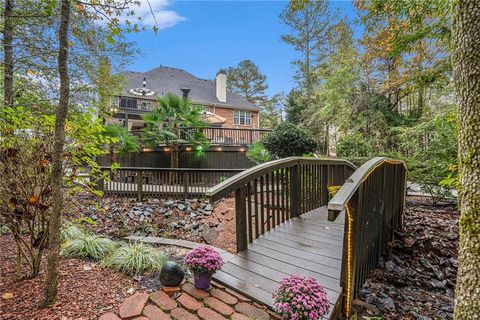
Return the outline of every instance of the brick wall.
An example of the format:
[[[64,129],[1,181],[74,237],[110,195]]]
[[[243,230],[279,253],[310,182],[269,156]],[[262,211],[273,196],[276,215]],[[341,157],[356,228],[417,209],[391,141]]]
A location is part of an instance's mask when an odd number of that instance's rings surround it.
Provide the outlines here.
[[[210,107],[210,112],[225,118],[227,119],[223,127],[228,128],[237,128],[241,129],[244,128],[257,129],[259,128],[258,123],[259,125],[259,116],[258,111],[251,111],[252,115],[253,115],[252,120],[252,124],[250,125],[235,125],[234,122],[234,109],[225,108],[221,107]]]

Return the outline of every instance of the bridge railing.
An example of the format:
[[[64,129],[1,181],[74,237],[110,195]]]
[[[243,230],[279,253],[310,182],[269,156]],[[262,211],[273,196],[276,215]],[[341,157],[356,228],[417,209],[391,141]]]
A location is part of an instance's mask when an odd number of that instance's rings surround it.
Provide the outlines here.
[[[233,192],[235,193],[236,224],[236,240],[238,252],[245,250],[252,241],[279,224],[310,210],[326,205],[328,201],[328,187],[342,185],[355,169],[354,165],[344,160],[291,157],[262,164],[244,171],[220,183],[207,191],[206,195],[214,201],[220,199]]]
[[[341,284],[343,291],[343,309],[345,318],[350,318],[351,304],[361,288],[370,272],[377,267],[380,256],[388,250],[389,245],[394,239],[395,230],[401,229],[405,203],[406,189],[406,167],[402,161],[379,157],[369,160],[351,175],[328,204],[329,214],[329,220],[334,220],[342,210],[346,212],[344,233]]]
[[[102,167],[102,171],[110,171],[109,179],[102,179],[98,181],[98,189],[107,195],[113,195],[135,197],[140,201],[146,197],[169,197],[178,198],[197,197],[204,196],[206,190],[244,170],[245,169],[217,169],[183,168],[157,168],[123,167],[113,171],[108,167]]]

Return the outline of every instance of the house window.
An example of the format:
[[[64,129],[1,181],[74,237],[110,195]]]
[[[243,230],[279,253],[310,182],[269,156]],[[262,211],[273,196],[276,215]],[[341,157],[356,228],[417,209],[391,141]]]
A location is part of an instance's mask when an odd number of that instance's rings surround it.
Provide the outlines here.
[[[234,113],[234,124],[237,125],[251,125],[252,120],[252,116],[250,111],[240,110],[235,110]]]
[[[137,99],[133,98],[124,97],[120,97],[119,107],[122,109],[137,109]]]

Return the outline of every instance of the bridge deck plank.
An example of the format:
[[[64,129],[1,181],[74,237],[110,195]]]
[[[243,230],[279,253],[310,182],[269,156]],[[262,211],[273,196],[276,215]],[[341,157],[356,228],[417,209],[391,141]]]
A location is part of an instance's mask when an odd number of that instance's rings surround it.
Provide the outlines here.
[[[278,226],[252,242],[245,251],[240,252],[224,266],[222,270],[213,275],[216,280],[239,291],[253,299],[271,307],[273,303],[272,293],[282,278],[290,274],[296,274],[313,277],[325,288],[331,306],[330,311],[331,313],[341,294],[340,282],[343,236],[344,216],[343,212],[333,223],[327,220],[327,210],[325,206],[308,212],[297,218],[292,219]]]

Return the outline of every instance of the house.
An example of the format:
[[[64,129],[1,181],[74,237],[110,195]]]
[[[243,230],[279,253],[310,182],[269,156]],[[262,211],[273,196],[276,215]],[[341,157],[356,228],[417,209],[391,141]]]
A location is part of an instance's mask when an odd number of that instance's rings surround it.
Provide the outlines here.
[[[216,75],[215,80],[201,79],[181,69],[164,66],[160,66],[151,70],[144,72],[127,71],[122,73],[126,80],[126,86],[121,96],[114,97],[113,108],[113,117],[106,122],[123,125],[130,131],[137,131],[143,129],[142,115],[149,112],[155,107],[157,97],[170,93],[189,98],[196,105],[203,106],[205,119],[215,128],[254,129],[259,129],[259,108],[242,97],[227,90],[226,83],[226,71],[222,68]],[[224,130],[223,136],[228,132]]]

